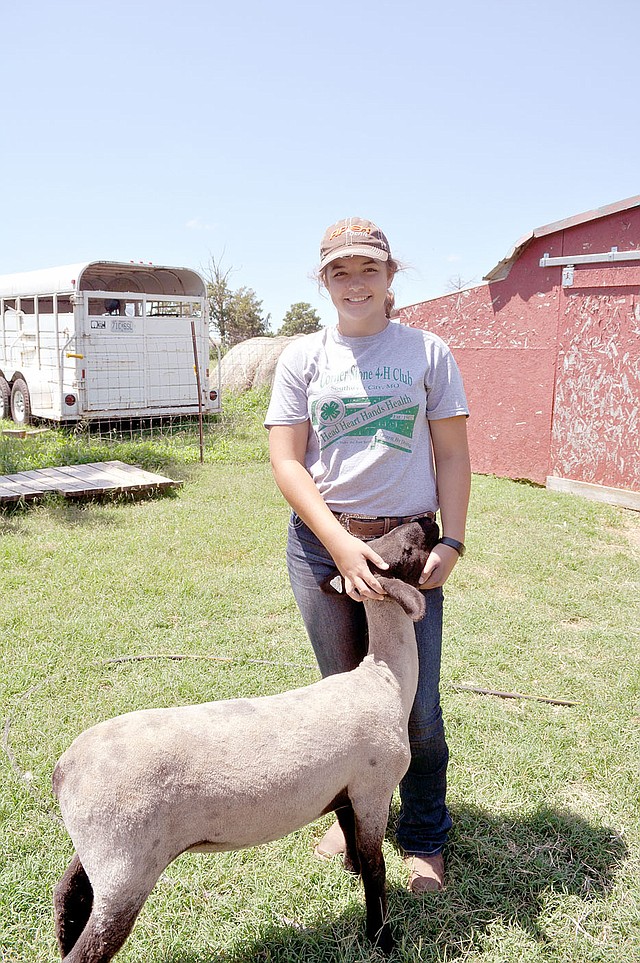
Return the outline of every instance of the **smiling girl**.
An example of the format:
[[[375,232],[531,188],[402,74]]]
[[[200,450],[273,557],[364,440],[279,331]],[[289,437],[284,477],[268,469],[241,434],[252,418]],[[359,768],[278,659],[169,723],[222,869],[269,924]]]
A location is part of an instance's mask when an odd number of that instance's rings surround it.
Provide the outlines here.
[[[443,849],[452,823],[445,802],[448,757],[439,694],[442,629],[442,587],[464,550],[464,535],[470,487],[470,471],[466,432],[467,404],[460,374],[450,351],[438,336],[391,321],[393,297],[390,287],[398,267],[384,233],[368,219],[348,218],[329,227],[321,243],[320,277],[337,311],[337,325],[293,341],[284,351],[279,362],[265,424],[269,428],[271,464],[276,482],[292,510],[288,533],[287,562],[292,588],[323,676],[354,669],[367,652],[367,630],[362,599],[380,597],[384,592],[368,565],[387,566],[367,542],[410,518],[440,515],[442,538],[430,555],[420,585],[428,593],[426,616],[415,625],[420,665],[418,689],[409,724],[412,763],[400,786],[401,808],[396,834],[409,870],[409,890],[416,893],[443,888]],[[344,851],[344,838],[336,822],[316,846],[316,855],[326,859]],[[346,594],[328,595],[319,587],[336,566],[344,577]]]

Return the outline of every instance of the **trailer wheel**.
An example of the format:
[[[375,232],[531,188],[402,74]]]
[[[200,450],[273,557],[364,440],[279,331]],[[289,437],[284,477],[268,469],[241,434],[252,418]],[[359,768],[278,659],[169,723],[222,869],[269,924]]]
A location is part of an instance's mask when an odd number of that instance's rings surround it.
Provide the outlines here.
[[[11,416],[11,402],[10,404],[11,391],[10,387],[6,379],[0,375],[0,418],[5,419],[9,419]]]
[[[23,379],[17,378],[13,384],[11,392],[11,398],[10,402],[12,419],[17,424],[22,425],[26,425],[30,423],[31,415],[31,407],[29,391],[26,383]]]

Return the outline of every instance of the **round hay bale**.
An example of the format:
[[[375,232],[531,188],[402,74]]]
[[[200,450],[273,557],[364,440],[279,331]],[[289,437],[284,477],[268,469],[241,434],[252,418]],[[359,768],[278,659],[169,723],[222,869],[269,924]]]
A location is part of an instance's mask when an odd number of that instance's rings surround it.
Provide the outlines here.
[[[221,363],[221,383],[224,390],[238,393],[266,385],[272,385],[277,362],[285,346],[300,335],[289,337],[284,336],[251,338],[234,345],[223,357]]]

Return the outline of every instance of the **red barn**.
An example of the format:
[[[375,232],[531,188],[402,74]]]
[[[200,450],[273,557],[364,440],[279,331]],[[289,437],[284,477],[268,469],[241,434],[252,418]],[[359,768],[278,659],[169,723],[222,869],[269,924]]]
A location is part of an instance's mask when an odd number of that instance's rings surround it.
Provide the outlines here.
[[[640,195],[533,230],[518,241],[504,259],[485,276],[485,284],[400,309],[399,320],[437,333],[451,346],[464,377],[472,414],[469,425],[473,471],[546,484],[550,488],[573,491],[640,510]]]

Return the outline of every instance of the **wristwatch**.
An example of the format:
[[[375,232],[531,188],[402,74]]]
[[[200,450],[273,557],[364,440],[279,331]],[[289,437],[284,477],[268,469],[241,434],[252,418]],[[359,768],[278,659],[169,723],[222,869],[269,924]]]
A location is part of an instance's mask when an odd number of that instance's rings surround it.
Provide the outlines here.
[[[462,557],[465,553],[465,546],[462,542],[452,538],[446,536],[442,536],[439,540],[439,542],[452,548],[457,551],[459,556]]]

